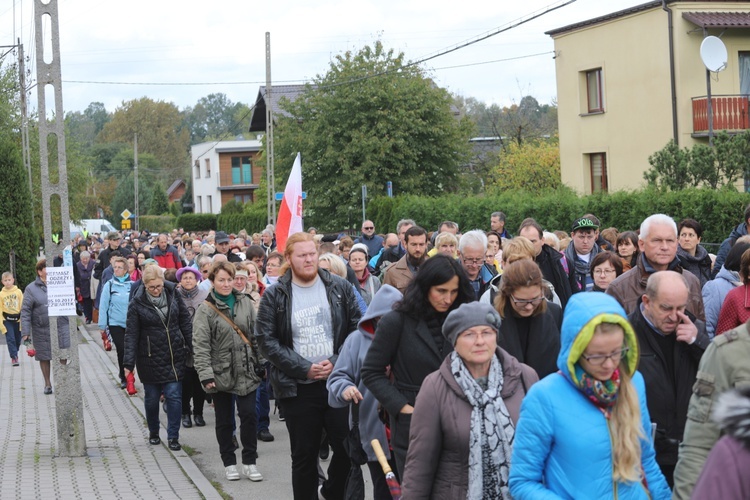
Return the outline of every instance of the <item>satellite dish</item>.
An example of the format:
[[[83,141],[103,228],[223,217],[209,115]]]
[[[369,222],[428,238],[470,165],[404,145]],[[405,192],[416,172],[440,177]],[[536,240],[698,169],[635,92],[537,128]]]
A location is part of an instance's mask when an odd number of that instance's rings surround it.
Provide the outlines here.
[[[723,70],[727,67],[728,53],[725,45],[720,38],[713,36],[706,36],[702,42],[700,48],[700,56],[706,68],[710,71],[715,72],[719,72]]]

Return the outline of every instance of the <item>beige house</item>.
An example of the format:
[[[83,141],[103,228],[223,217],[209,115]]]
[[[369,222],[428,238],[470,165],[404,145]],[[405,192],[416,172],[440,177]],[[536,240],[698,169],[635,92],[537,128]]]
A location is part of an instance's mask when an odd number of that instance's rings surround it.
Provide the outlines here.
[[[727,66],[722,72],[710,74],[714,129],[735,132],[750,128],[748,113],[748,95],[750,91],[750,1],[682,1],[650,2],[614,13],[547,32],[554,40],[555,53],[562,181],[582,194],[638,188],[644,185],[643,173],[649,168],[648,157],[674,139],[682,147],[690,147],[696,143],[708,143],[707,72],[700,56],[700,47],[705,35],[719,36],[726,46],[728,54]]]

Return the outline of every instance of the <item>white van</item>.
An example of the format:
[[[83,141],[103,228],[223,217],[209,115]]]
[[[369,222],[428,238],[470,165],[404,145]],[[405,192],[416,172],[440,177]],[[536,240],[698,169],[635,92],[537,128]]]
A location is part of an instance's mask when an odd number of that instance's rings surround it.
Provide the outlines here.
[[[98,232],[103,238],[108,232],[117,230],[107,219],[82,219],[79,224],[70,223],[70,235],[71,239],[79,235],[83,235],[84,230],[90,235]]]

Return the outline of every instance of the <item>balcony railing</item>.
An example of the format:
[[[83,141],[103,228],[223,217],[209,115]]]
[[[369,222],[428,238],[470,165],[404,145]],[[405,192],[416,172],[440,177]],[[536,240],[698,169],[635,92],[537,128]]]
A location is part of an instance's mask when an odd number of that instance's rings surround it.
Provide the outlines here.
[[[748,95],[721,95],[711,97],[714,131],[737,131],[749,129],[750,125]],[[708,100],[707,96],[701,96],[692,98],[693,122],[693,134],[707,134],[709,129]]]

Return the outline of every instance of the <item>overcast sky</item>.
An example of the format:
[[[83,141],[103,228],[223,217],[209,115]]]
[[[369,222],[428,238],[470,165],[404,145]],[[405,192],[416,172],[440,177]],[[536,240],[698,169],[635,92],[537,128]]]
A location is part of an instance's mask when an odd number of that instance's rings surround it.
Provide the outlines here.
[[[334,56],[381,39],[387,48],[402,50],[410,61],[423,58],[564,2],[552,0],[470,0],[449,2],[445,0],[338,0],[254,2],[247,0],[160,0],[115,2],[104,0],[58,0],[64,107],[66,111],[84,110],[91,101],[103,102],[109,112],[125,101],[145,96],[174,103],[181,108],[194,105],[198,99],[211,93],[225,93],[231,100],[252,103],[265,79],[265,31],[271,35],[272,75],[273,84],[300,83],[326,72]],[[436,82],[452,92],[505,106],[530,93],[542,103],[549,103],[556,96],[552,40],[545,31],[643,3],[644,0],[580,0],[506,32],[431,61],[424,65]],[[34,57],[33,0],[0,0],[0,45],[9,45],[20,37],[27,53]],[[134,85],[78,82],[128,82]],[[174,85],[208,82],[212,85]],[[158,86],[143,83],[164,83]],[[30,100],[36,102],[36,92]]]

